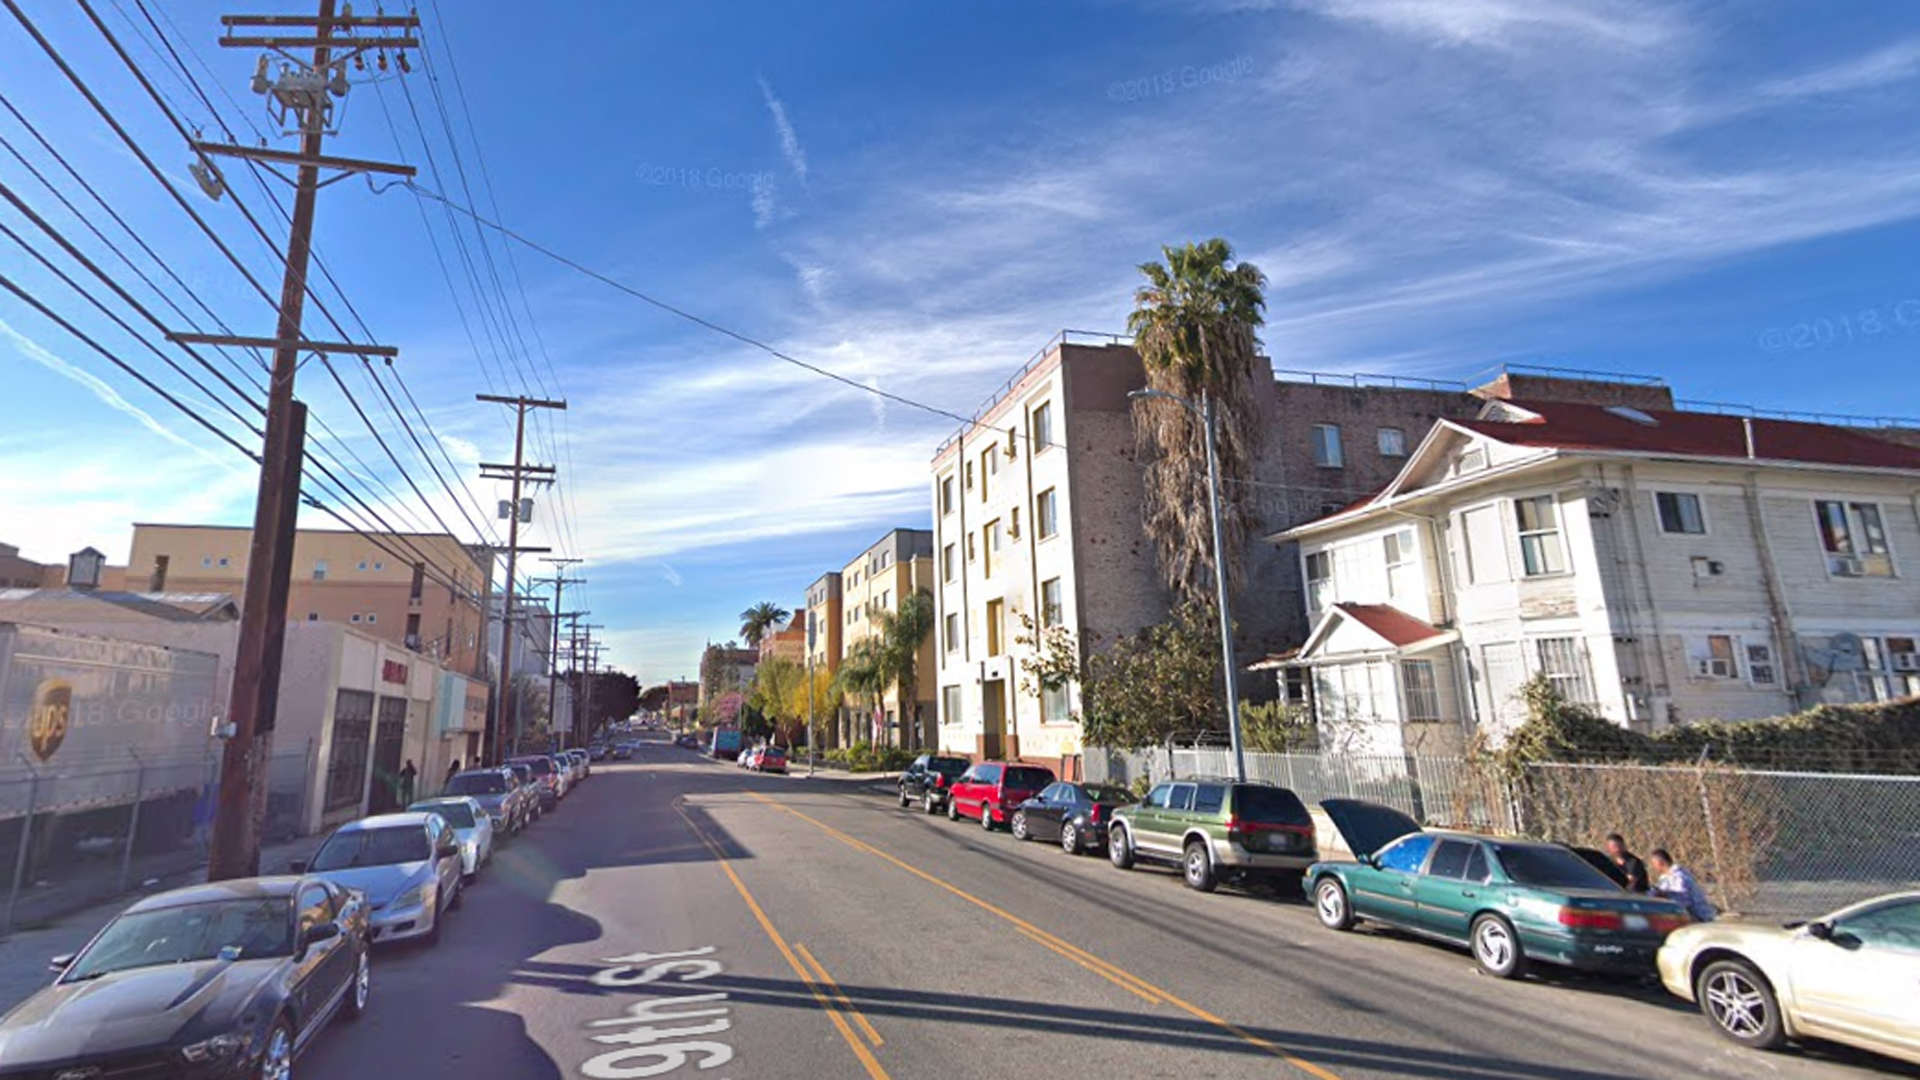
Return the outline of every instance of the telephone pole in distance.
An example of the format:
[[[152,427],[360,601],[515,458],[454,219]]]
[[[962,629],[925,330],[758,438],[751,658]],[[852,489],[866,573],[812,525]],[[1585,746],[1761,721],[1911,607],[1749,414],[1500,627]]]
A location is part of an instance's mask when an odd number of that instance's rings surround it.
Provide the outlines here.
[[[510,519],[506,571],[501,613],[502,638],[497,686],[497,710],[494,723],[489,727],[490,743],[485,759],[495,766],[505,759],[507,739],[512,733],[509,727],[509,711],[512,695],[511,663],[513,624],[513,605],[517,556],[521,551],[544,553],[548,548],[521,548],[518,540],[520,523],[531,520],[531,500],[522,500],[522,485],[527,482],[552,484],[556,477],[556,467],[528,465],[524,463],[524,441],[527,412],[535,408],[566,410],[566,402],[517,397],[475,395],[478,401],[513,406],[516,411],[514,462],[510,465],[481,463],[480,468],[484,479],[507,480],[511,481],[511,500],[502,506],[502,515]]]

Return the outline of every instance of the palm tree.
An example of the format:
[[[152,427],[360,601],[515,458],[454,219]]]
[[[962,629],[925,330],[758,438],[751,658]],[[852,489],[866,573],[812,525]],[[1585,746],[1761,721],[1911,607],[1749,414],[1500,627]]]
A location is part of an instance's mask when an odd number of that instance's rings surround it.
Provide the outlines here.
[[[1252,372],[1258,346],[1256,330],[1263,322],[1265,275],[1251,263],[1235,262],[1230,244],[1216,237],[1197,244],[1162,248],[1167,263],[1149,262],[1138,267],[1148,282],[1139,288],[1128,324],[1145,367],[1148,387],[1195,401],[1205,393],[1217,409],[1224,544],[1229,580],[1238,587],[1247,528],[1241,480],[1248,479],[1263,427]],[[1200,419],[1176,402],[1152,398],[1139,402],[1135,410],[1137,439],[1152,459],[1144,474],[1143,527],[1154,544],[1165,582],[1178,599],[1211,603],[1213,560],[1210,510],[1206,496],[1206,431]]]
[[[762,601],[740,612],[742,636],[750,647],[757,648],[768,630],[786,621],[792,615],[789,610],[769,601]]]
[[[878,707],[891,680],[882,640],[876,636],[860,640],[847,648],[835,676],[836,690],[857,703],[856,708],[866,707],[869,711],[865,712],[870,730],[871,708]],[[856,737],[848,742],[863,741]]]
[[[917,694],[918,671],[917,663],[921,647],[934,629],[936,614],[932,594],[923,589],[902,597],[897,611],[880,613],[878,619],[886,685],[896,686],[901,709],[903,729],[911,730],[916,743],[920,740],[920,712]],[[912,727],[907,729],[905,714],[912,714]]]

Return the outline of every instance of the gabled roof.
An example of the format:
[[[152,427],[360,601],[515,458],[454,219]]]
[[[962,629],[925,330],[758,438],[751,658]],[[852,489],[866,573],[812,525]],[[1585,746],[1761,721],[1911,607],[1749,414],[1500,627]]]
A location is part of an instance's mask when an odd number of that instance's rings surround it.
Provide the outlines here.
[[[1457,635],[1455,631],[1443,630],[1425,621],[1389,605],[1378,604],[1335,603],[1328,608],[1299,651],[1299,659],[1312,661],[1331,632],[1344,622],[1350,621],[1365,629],[1379,642],[1380,651],[1417,652],[1452,641]]]
[[[1744,459],[1858,467],[1920,470],[1920,449],[1875,438],[1852,429],[1818,423],[1670,410],[1627,410],[1580,403],[1544,402],[1502,402],[1497,411],[1517,419],[1485,419],[1452,421],[1458,426],[1510,445],[1580,451],[1613,451],[1665,456]]]
[[[141,593],[104,590],[55,589],[0,589],[0,618],[54,624],[64,620],[151,620],[181,623],[225,623],[239,619],[239,607],[233,595],[222,593]]]

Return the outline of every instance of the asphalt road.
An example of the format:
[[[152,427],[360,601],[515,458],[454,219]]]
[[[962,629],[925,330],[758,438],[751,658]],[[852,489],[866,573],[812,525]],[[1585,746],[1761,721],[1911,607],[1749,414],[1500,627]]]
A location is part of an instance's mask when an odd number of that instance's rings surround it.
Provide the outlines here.
[[[1132,871],[902,809],[868,782],[755,776],[655,743],[635,763],[603,766],[548,819],[496,855],[435,947],[401,946],[378,953],[370,1015],[332,1028],[298,1064],[302,1080],[414,1075],[535,1080],[552,1077],[879,1078],[1218,1077],[1616,1080],[1621,1077],[1830,1080],[1920,1072],[1832,1046],[1764,1056],[1714,1037],[1695,1013],[1656,988],[1568,975],[1509,984],[1476,975],[1466,955],[1377,931],[1338,936],[1320,929],[1303,901],[1236,893],[1192,894],[1171,871]]]

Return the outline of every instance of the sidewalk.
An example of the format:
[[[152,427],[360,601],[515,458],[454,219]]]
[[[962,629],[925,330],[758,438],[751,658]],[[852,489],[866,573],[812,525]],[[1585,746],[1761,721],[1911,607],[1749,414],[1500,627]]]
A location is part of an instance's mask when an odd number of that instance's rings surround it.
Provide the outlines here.
[[[190,872],[161,877],[158,883],[118,898],[49,915],[37,924],[30,923],[0,942],[0,1012],[9,1010],[49,983],[53,977],[46,967],[50,957],[78,952],[112,918],[141,897],[205,880],[204,865]],[[264,873],[284,873],[290,861],[309,857],[325,837],[316,835],[262,848],[261,867]]]

